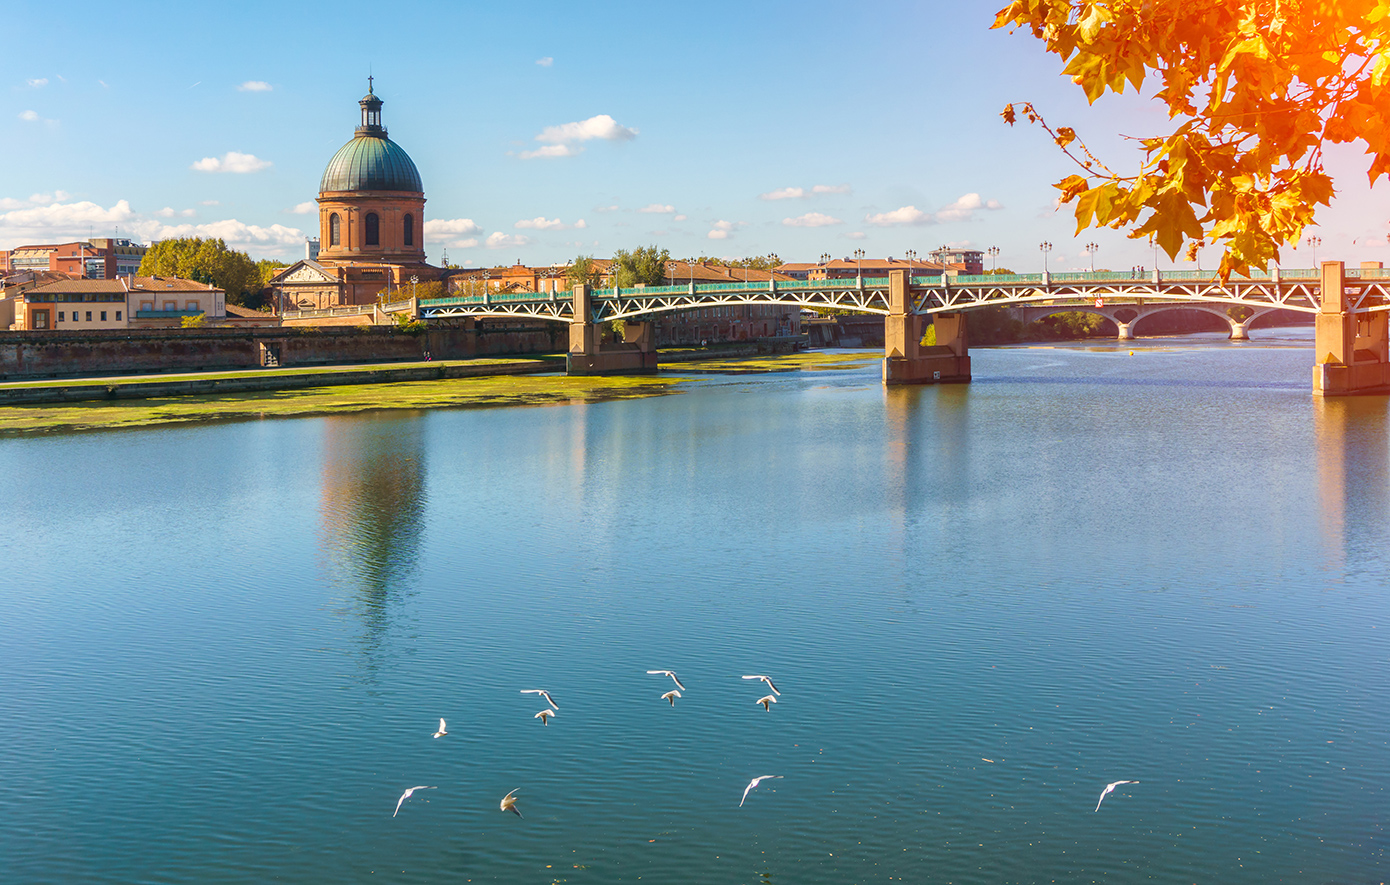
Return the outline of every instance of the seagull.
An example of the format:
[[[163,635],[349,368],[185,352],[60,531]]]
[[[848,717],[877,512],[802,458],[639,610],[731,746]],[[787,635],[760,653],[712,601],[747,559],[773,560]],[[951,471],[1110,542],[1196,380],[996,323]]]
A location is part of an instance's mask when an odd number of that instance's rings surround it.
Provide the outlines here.
[[[650,675],[667,675],[674,681],[678,689],[685,690],[686,687],[682,684],[673,671],[667,670],[650,670],[646,672]]]
[[[1125,784],[1136,784],[1140,782],[1129,780],[1122,780],[1108,784],[1103,791],[1097,804],[1095,811],[1098,811],[1101,803],[1105,797],[1115,790],[1117,786]]]
[[[746,680],[760,680],[766,683],[773,693],[780,696],[780,692],[774,685],[769,677],[765,675],[745,675],[741,677]]]
[[[445,721],[442,717],[439,721],[439,726],[437,731],[433,735],[435,739],[447,735],[446,725]]]
[[[514,798],[514,794],[519,791],[519,787],[506,795],[500,802],[500,810],[505,811],[509,810],[516,814],[518,817],[522,817],[521,813],[516,807],[516,798]]]
[[[401,806],[406,799],[411,797],[414,792],[418,790],[429,789],[434,789],[434,786],[416,786],[406,790],[401,796],[396,807],[395,812],[393,812],[393,818],[397,815]]]
[[[529,693],[538,694],[543,696],[553,709],[558,710],[558,707],[546,690],[522,690],[519,692],[524,694]]]
[[[671,690],[661,695],[661,698],[669,701],[673,707],[675,699],[682,696],[678,690]]]
[[[770,705],[777,702],[777,698],[772,695],[767,695],[754,702],[763,705],[766,710],[770,711]]]
[[[743,796],[739,804],[739,808],[743,805],[749,792],[760,784],[763,780],[777,778],[781,778],[784,776],[759,776],[750,781],[744,792]]]
[[[556,715],[556,712],[549,709],[545,709],[535,714],[534,718],[538,718],[542,720],[543,724],[548,726],[548,718]]]

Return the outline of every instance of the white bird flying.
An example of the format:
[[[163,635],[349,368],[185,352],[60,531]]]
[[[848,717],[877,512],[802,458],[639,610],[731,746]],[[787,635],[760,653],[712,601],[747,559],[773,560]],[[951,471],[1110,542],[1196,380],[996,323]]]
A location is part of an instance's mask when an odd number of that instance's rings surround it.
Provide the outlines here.
[[[777,703],[777,699],[772,695],[768,695],[758,699],[755,703],[760,704],[767,710],[770,711],[770,704]]]
[[[671,690],[661,695],[661,698],[669,701],[672,706],[674,706],[674,700],[682,696],[678,690]]]
[[[750,781],[744,792],[743,796],[739,804],[739,808],[743,805],[749,792],[763,781],[767,779],[780,778],[784,776],[759,776]]]
[[[765,682],[772,691],[775,694],[780,696],[780,692],[774,685],[769,677],[765,675],[744,675],[741,679],[750,680],[759,680]]]
[[[511,811],[519,817],[523,817],[516,807],[517,798],[514,798],[514,794],[519,791],[519,787],[506,795],[501,801],[500,806],[500,810],[505,811]]]
[[[544,709],[536,714],[533,718],[538,718],[542,720],[543,725],[548,725],[548,718],[557,715],[555,711],[548,709]]]
[[[527,693],[538,694],[544,697],[551,707],[558,711],[558,706],[553,700],[546,690],[522,690],[519,692],[525,694]]]
[[[1125,784],[1136,784],[1140,782],[1127,779],[1110,783],[1106,786],[1099,798],[1095,811],[1098,812],[1099,808],[1105,797],[1114,791],[1117,786]]]
[[[395,812],[393,812],[393,818],[397,815],[401,806],[406,799],[412,796],[413,793],[418,790],[429,789],[434,789],[434,786],[416,786],[406,790],[401,796],[396,807]]]
[[[439,726],[437,731],[433,734],[433,738],[438,738],[447,735],[446,724],[445,720],[442,717],[439,721]]]
[[[665,675],[669,676],[680,690],[685,690],[686,687],[682,684],[673,671],[667,670],[650,670],[646,672],[650,675]]]

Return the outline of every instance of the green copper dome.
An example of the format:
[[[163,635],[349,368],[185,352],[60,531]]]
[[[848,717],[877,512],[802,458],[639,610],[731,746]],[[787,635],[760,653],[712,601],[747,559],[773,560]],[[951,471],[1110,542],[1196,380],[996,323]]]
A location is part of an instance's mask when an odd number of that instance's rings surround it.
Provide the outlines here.
[[[406,152],[387,137],[387,132],[381,121],[382,100],[370,90],[359,102],[362,113],[361,125],[357,127],[354,138],[337,151],[328,164],[321,180],[320,192],[355,191],[401,191],[423,193],[422,183],[417,168]]]
[[[340,148],[327,165],[320,184],[320,192],[347,191],[393,191],[424,192],[418,169],[404,149],[383,135],[359,135]]]

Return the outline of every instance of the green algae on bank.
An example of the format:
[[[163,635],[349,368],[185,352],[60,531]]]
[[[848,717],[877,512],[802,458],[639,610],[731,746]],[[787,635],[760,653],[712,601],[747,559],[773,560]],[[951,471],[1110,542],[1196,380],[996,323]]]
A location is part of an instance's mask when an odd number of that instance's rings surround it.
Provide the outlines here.
[[[439,408],[586,403],[678,393],[684,379],[676,376],[608,376],[518,375],[361,385],[351,385],[198,396],[186,396],[63,404],[19,405],[0,407],[0,436],[25,435],[44,432],[131,428],[210,421],[345,414],[388,409],[417,410]]]
[[[680,364],[680,371],[692,374],[705,374],[709,373],[734,374],[854,369],[882,359],[882,353],[874,351],[804,351],[791,354],[762,357],[732,357],[694,360]]]

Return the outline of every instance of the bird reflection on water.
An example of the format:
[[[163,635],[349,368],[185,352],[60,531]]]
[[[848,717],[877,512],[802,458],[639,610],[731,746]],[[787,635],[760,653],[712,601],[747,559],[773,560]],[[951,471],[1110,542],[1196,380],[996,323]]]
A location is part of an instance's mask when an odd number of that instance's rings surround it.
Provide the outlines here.
[[[401,600],[412,592],[418,565],[426,511],[424,422],[416,415],[389,414],[326,418],[322,453],[321,530],[322,566],[327,580],[337,591],[342,613],[361,621],[362,629],[356,640],[363,677],[369,679],[389,653],[389,634],[398,624]]]

